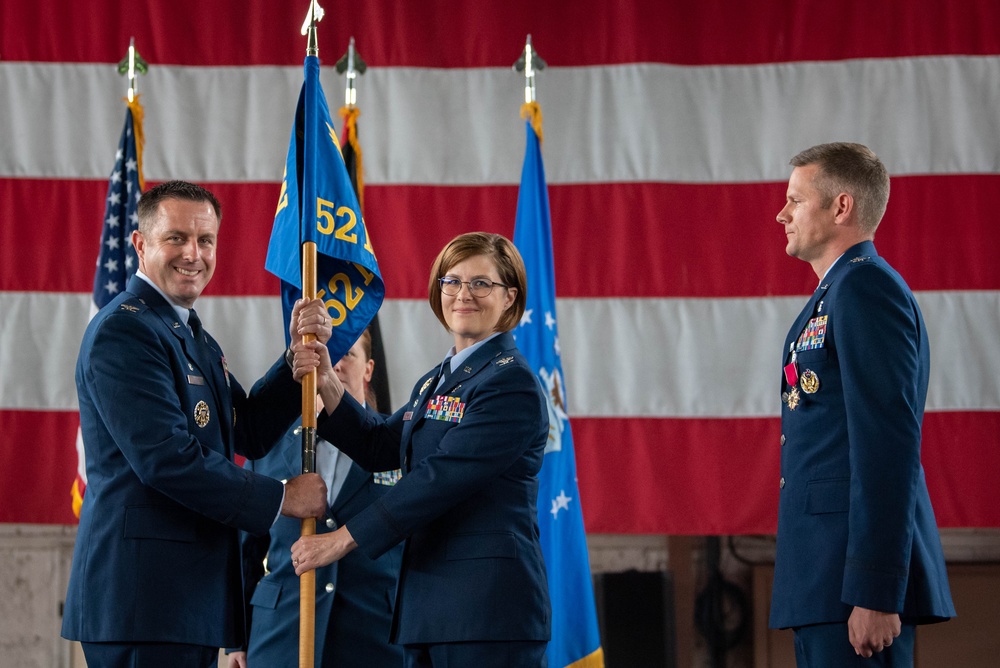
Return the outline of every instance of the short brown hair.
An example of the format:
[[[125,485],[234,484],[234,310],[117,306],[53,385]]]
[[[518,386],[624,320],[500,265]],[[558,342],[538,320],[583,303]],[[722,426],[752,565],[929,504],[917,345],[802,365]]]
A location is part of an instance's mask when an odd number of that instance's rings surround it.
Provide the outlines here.
[[[835,196],[844,191],[855,199],[859,227],[866,233],[873,236],[886,210],[890,188],[888,171],[875,153],[865,145],[845,142],[837,142],[818,145],[805,150],[793,157],[790,164],[796,168],[814,164],[820,168],[812,183],[823,196],[822,207],[826,208],[830,206]]]
[[[137,208],[138,228],[144,236],[149,234],[150,228],[157,215],[159,204],[168,199],[178,199],[196,202],[207,202],[211,204],[219,224],[222,217],[221,206],[214,194],[201,186],[180,180],[174,180],[159,184],[141,195]]]
[[[448,329],[448,325],[443,313],[442,298],[439,279],[443,277],[456,265],[472,257],[485,256],[492,259],[502,283],[517,290],[514,302],[501,316],[497,324],[497,332],[507,332],[517,326],[525,310],[527,290],[526,271],[522,257],[512,242],[501,235],[483,232],[471,232],[454,237],[440,252],[432,265],[428,290],[429,303],[438,320]]]

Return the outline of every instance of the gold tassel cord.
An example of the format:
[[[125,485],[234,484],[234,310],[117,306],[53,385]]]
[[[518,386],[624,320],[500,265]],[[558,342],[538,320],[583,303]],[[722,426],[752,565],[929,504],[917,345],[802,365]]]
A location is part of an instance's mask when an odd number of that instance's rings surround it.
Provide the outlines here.
[[[525,120],[529,120],[540,142],[543,142],[542,117],[542,113],[540,105],[537,101],[523,103],[520,112],[521,118]]]
[[[351,146],[355,154],[356,160],[357,193],[360,206],[363,214],[364,208],[364,185],[362,152],[360,146],[357,134],[357,119],[360,115],[360,109],[355,106],[346,107],[339,108],[339,114],[344,120],[344,126],[347,133],[347,141]]]
[[[136,94],[131,102],[124,98],[132,114],[133,120],[133,128],[136,148],[138,177],[140,191],[145,191],[145,185],[142,165],[143,161],[144,136],[143,127],[144,110],[139,100],[140,94]]]

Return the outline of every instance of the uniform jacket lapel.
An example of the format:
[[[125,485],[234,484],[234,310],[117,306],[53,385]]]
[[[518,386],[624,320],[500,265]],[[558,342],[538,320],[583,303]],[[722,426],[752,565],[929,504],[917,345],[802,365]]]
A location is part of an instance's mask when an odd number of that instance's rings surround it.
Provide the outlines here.
[[[446,384],[439,389],[435,389],[439,379],[439,369],[432,370],[420,381],[423,391],[418,392],[415,402],[411,402],[413,414],[410,420],[404,422],[401,438],[401,459],[404,470],[408,470],[410,451],[413,431],[419,429],[425,418],[428,401],[433,397],[449,393],[454,394],[460,391],[463,384],[468,382],[504,351],[515,348],[513,336],[508,332],[503,333],[487,342],[467,359],[451,375]]]
[[[141,278],[133,276],[129,284],[129,291],[133,293],[155,313],[177,340],[188,361],[188,371],[199,371],[214,396],[221,416],[221,428],[228,456],[232,457],[231,431],[232,427],[232,403],[222,364],[222,355],[217,345],[210,337],[203,333],[206,339],[203,345],[198,344],[186,325],[181,323],[174,308],[153,288]]]
[[[860,257],[876,257],[877,255],[873,242],[866,241],[855,245],[848,249],[823,278],[811,297],[796,319],[786,338],[783,351],[783,365],[789,361],[790,347],[796,342],[809,321],[816,314],[817,304],[824,298],[831,287],[852,261]],[[784,375],[781,380],[784,382]]]

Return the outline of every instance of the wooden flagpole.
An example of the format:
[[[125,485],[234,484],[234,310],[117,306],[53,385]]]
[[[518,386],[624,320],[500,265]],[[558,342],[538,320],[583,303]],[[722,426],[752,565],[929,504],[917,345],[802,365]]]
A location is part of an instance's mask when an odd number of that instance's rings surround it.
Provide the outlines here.
[[[314,668],[315,634],[316,575],[314,569],[300,575],[300,621],[299,644],[299,668]],[[302,379],[302,473],[316,472],[315,459],[316,429],[316,402],[317,374],[315,369]],[[317,298],[317,248],[315,242],[306,241],[301,246],[303,298],[309,300]],[[308,35],[306,56],[318,56],[318,46],[316,34],[316,24],[323,16],[323,10],[316,0],[311,0],[309,11],[301,32]],[[316,518],[308,518],[301,521],[301,536],[310,536],[316,533]],[[305,335],[304,340],[308,342],[316,339],[311,335]]]

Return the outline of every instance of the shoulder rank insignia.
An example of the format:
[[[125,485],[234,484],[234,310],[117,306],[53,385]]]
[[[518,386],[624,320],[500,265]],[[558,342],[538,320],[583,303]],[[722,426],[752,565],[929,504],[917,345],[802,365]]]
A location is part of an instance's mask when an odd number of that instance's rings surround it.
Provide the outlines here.
[[[134,313],[139,311],[139,308],[131,304],[125,303],[120,304],[120,310],[128,311]]]
[[[509,356],[500,359],[495,362],[495,366],[504,366],[514,361],[514,356]]]
[[[871,260],[871,256],[861,256],[851,259],[849,263],[856,263],[865,262]]]

